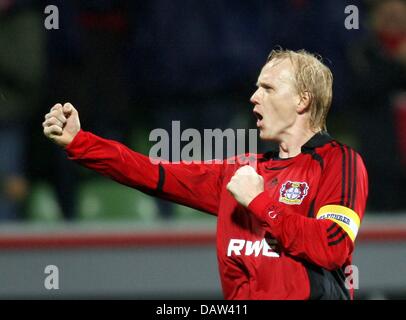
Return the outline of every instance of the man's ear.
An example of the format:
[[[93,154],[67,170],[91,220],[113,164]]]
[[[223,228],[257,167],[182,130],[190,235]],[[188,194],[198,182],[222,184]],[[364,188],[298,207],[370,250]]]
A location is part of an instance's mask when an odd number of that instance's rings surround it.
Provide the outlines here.
[[[300,114],[302,114],[309,110],[312,98],[311,92],[305,91],[300,94],[300,100],[297,107],[297,112]]]

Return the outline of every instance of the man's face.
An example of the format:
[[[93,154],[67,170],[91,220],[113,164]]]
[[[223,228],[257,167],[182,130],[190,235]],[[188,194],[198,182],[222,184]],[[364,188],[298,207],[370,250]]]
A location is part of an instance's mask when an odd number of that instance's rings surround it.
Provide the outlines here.
[[[259,76],[257,84],[258,88],[250,100],[255,106],[253,110],[257,120],[257,126],[260,131],[260,138],[266,140],[280,141],[282,136],[295,124],[297,113],[297,108],[300,101],[300,98],[294,86],[294,72],[292,64],[288,58],[283,60],[272,60],[264,66]]]

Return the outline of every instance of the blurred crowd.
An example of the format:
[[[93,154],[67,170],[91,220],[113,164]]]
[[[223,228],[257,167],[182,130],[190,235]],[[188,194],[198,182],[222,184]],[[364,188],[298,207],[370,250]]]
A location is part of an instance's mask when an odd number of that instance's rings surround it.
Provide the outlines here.
[[[254,90],[257,76],[269,52],[277,46],[296,50],[302,48],[321,55],[334,73],[334,99],[328,122],[329,133],[361,152],[368,168],[370,183],[369,212],[400,212],[405,209],[406,159],[406,0],[354,1],[316,0],[232,0],[191,1],[167,0],[134,1],[126,0],[52,1],[59,10],[59,30],[47,30],[44,26],[46,2],[38,0],[0,0],[0,220],[24,220],[26,203],[34,181],[46,180],[53,188],[64,218],[74,220],[77,210],[78,186],[86,177],[76,165],[67,160],[64,152],[51,144],[42,135],[41,124],[45,113],[56,102],[72,102],[79,110],[83,128],[108,138],[115,139],[147,152],[148,133],[156,127],[170,129],[172,120],[178,120],[188,128],[255,128],[249,98]],[[356,5],[359,10],[359,29],[346,29],[344,22],[348,15],[343,11],[347,5]],[[158,205],[163,216],[170,216],[171,205],[159,200]],[[259,151],[265,151],[268,145],[262,144]]]

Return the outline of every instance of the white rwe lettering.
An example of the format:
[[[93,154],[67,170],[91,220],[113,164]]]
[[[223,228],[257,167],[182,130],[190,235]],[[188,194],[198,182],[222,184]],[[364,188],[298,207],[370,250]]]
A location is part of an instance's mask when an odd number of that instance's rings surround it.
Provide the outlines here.
[[[263,241],[256,241],[254,242],[250,241],[246,241],[246,248],[245,253],[247,256],[252,255],[253,252],[255,252],[255,257],[257,257],[260,253],[261,250],[263,246]]]
[[[270,257],[279,257],[279,254],[277,252],[273,251],[271,247],[269,246],[267,241],[264,239],[262,240],[263,244],[263,255]],[[276,244],[276,239],[275,242]]]
[[[233,252],[237,256],[241,256],[241,252],[245,246],[244,256],[251,256],[253,253],[257,258],[261,252],[263,256],[272,257],[279,257],[278,253],[272,250],[265,239],[254,241],[248,241],[241,239],[230,239],[227,252],[227,256],[231,256]]]
[[[231,239],[229,243],[227,254],[227,256],[231,256],[231,252],[232,254],[233,250],[236,255],[241,255],[240,251],[243,249],[245,242],[245,240],[237,239]]]

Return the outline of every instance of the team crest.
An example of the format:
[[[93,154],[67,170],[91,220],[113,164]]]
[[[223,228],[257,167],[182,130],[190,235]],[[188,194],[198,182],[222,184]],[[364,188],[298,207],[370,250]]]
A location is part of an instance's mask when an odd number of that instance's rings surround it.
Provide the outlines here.
[[[282,186],[280,190],[280,196],[279,201],[290,205],[297,205],[301,204],[303,200],[308,193],[308,188],[309,190],[308,184],[305,182],[296,182],[286,181]]]

